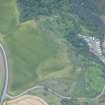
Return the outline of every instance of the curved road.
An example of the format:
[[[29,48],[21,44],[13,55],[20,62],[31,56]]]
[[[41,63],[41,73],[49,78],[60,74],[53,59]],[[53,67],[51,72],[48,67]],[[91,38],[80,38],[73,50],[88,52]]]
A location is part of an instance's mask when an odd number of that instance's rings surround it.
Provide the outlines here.
[[[36,86],[35,86],[26,90],[20,94],[16,96],[12,96],[8,95],[6,96],[10,99],[14,99],[22,96],[27,94],[32,91],[36,89],[44,89],[46,87],[42,85],[38,85]],[[65,99],[63,98],[67,99],[71,99],[71,97],[64,96],[49,88],[48,87],[48,92],[51,93],[56,96],[62,98],[60,99]]]
[[[8,85],[8,73],[9,75],[8,68],[7,57],[4,49],[2,44],[0,42],[0,52],[2,56],[2,58],[3,58],[1,62],[3,63],[4,67],[4,76],[3,81],[4,79],[3,84],[2,92],[0,98],[0,105],[2,105],[3,102],[6,97],[7,93]]]

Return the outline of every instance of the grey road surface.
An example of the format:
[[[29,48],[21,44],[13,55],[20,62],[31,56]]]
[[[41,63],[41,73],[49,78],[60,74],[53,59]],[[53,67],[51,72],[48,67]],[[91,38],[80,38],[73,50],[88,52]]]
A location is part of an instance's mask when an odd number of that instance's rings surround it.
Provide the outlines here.
[[[2,66],[5,66],[3,68],[4,72],[3,70],[4,74],[3,78],[4,77],[2,80],[3,80],[3,87],[1,92],[0,101],[0,105],[2,105],[5,98],[6,98],[8,86],[8,68],[7,57],[4,49],[2,44],[0,42],[0,54],[2,58],[1,61],[2,59],[1,63],[2,61]],[[1,69],[2,69],[2,68],[1,67]]]

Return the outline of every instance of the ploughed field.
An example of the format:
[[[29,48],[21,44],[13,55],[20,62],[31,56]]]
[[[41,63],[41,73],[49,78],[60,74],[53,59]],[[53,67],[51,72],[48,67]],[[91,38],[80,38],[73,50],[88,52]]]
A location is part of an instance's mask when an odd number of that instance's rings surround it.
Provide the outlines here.
[[[3,105],[48,105],[44,100],[39,97],[34,96],[30,96],[26,95],[24,96],[22,96],[15,99],[14,100],[5,102]]]

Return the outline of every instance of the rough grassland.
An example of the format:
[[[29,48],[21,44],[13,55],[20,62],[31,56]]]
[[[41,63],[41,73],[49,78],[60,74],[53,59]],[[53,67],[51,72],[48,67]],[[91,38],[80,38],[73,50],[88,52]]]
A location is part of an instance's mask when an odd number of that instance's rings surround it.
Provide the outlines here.
[[[102,64],[97,61],[95,61],[93,57],[90,57],[88,53],[86,56],[82,55],[84,52],[77,53],[77,49],[74,48],[71,43],[66,40],[66,38],[64,38],[64,34],[67,34],[65,30],[69,30],[69,28],[74,31],[75,27],[72,22],[68,23],[69,18],[67,21],[65,20],[61,23],[62,19],[59,21],[55,20],[55,21],[50,17],[49,17],[40,18],[39,21],[32,20],[21,23],[19,21],[19,13],[17,10],[16,5],[16,1],[14,0],[0,0],[0,31],[3,35],[3,40],[7,45],[9,51],[8,57],[11,62],[10,63],[11,68],[9,72],[11,74],[9,80],[9,93],[13,95],[16,95],[20,93],[24,90],[31,87],[40,84],[38,83],[42,83],[45,85],[53,89],[61,94],[65,93],[67,96],[66,92],[68,95],[72,95],[74,97],[92,97],[99,93],[102,89],[104,85],[105,80],[102,76],[103,72],[103,68]],[[66,90],[56,81],[57,79],[62,80],[62,84],[66,83]],[[55,80],[56,85],[52,86],[50,79],[51,80]],[[46,21],[42,20],[45,18],[49,19]],[[54,97],[53,100],[59,100]],[[52,96],[48,96],[50,101],[51,97]],[[64,32],[60,30],[61,30],[65,28]],[[43,83],[47,81],[47,85]],[[50,19],[52,22],[48,22]],[[65,82],[66,80],[71,82],[67,82]],[[55,26],[56,24],[56,29],[54,28]],[[59,32],[57,32],[58,30],[59,29]],[[46,26],[45,28],[43,27]],[[59,101],[58,104],[59,105]]]
[[[15,32],[15,30],[17,26],[16,27],[18,20],[18,15],[19,15],[17,11],[16,5],[16,1],[14,0],[9,1],[11,0],[0,0],[0,32],[6,34],[11,34],[14,30]]]

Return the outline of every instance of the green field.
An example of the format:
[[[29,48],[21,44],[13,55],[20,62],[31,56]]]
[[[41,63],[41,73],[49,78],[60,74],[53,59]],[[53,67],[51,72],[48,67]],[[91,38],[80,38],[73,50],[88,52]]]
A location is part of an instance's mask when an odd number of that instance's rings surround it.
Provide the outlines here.
[[[66,96],[71,96],[75,98],[80,97],[96,97],[94,96],[100,93],[104,86],[105,80],[103,77],[104,67],[104,66],[97,57],[90,54],[90,53],[80,49],[80,48],[75,47],[71,42],[67,40],[69,31],[73,31],[82,33],[83,34],[87,34],[89,30],[85,27],[79,24],[79,20],[77,21],[78,18],[74,16],[76,15],[63,13],[63,15],[53,16],[55,15],[45,16],[40,16],[23,22],[19,21],[20,17],[21,17],[20,13],[20,9],[17,8],[17,5],[15,0],[0,0],[0,31],[1,35],[0,36],[1,40],[5,42],[7,49],[5,49],[7,53],[8,57],[9,67],[9,88],[8,93],[12,95],[17,95],[27,89],[33,86],[36,86],[40,84],[48,87],[54,90],[60,94]],[[56,105],[61,105],[60,101],[61,101],[59,98],[52,95],[48,95],[47,97],[43,96],[41,92],[39,95],[45,98],[49,103]],[[35,91],[36,93],[33,92],[36,96],[39,92]]]

